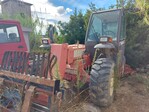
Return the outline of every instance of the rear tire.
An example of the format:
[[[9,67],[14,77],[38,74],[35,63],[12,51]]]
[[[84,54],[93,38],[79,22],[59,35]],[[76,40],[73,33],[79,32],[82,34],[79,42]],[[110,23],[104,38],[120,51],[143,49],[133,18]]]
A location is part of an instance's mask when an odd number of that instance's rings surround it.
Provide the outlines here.
[[[113,102],[114,86],[114,65],[115,65],[113,61],[111,59],[103,58],[99,58],[101,59],[97,59],[94,63],[91,70],[90,75],[90,86],[89,84],[90,91],[89,93],[91,101],[96,105],[100,106],[104,106],[104,107],[108,106]]]

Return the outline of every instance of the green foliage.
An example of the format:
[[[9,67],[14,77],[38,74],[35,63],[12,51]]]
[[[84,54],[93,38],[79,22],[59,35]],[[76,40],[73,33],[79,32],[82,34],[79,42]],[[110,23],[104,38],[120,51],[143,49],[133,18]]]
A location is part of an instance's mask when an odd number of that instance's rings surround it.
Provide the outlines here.
[[[17,14],[13,16],[12,15],[11,19],[16,20],[20,22],[22,26],[27,27],[33,28],[31,27],[33,27],[33,23],[31,18],[26,16],[27,17],[23,17],[19,14]],[[3,14],[2,17],[4,19],[8,19],[11,18],[7,15]]]
[[[42,33],[43,23],[39,21],[38,17],[37,19],[33,20],[32,21],[32,33],[31,31],[29,39],[30,43],[30,47],[31,51],[33,50],[34,51],[39,49],[39,47],[41,44]],[[38,33],[36,29],[36,28],[38,25],[40,29]]]
[[[126,42],[126,50],[125,54],[127,63],[133,67],[135,68],[137,67],[146,66],[149,62],[148,58],[149,54],[149,25],[148,27],[147,22],[144,21],[145,15],[141,14],[141,12],[128,12],[130,13],[126,13],[127,26],[126,35],[127,35]],[[136,8],[135,3],[133,2],[130,3],[126,5],[126,8]]]
[[[76,8],[74,12],[70,17],[70,21],[68,23],[64,23],[60,22],[58,23],[59,25],[60,31],[62,36],[61,37],[65,38],[65,41],[71,44],[76,43],[78,40],[80,43],[84,43],[85,37],[85,31],[84,24],[85,26],[84,17],[81,11],[77,11],[77,10]]]
[[[144,16],[144,19],[143,17],[145,24],[146,22],[149,26],[149,0],[136,0],[136,4],[135,4],[137,8],[141,9],[140,10],[140,14]]]
[[[55,43],[61,44],[65,42],[65,39],[61,36],[57,36],[57,42]]]
[[[89,5],[90,9],[90,10],[94,12],[98,10],[99,9],[97,9],[95,4],[91,2]]]
[[[148,1],[142,0],[117,0],[117,4],[115,6],[113,5],[109,8],[119,8],[123,7],[129,10],[125,12],[126,16],[126,22],[127,20],[126,27],[126,43],[125,52],[126,60],[127,64],[128,64],[135,68],[137,67],[146,66],[149,62],[148,58],[147,58],[149,55],[149,44],[148,46],[149,40],[149,30],[148,23],[147,21],[149,12],[148,7]],[[136,8],[139,8],[140,10],[136,12],[133,11],[133,12],[128,9],[134,9]]]
[[[149,28],[148,26],[144,24],[145,25],[140,25],[140,23],[134,27],[133,28],[132,26],[133,30],[132,29],[128,29],[127,32],[126,51],[125,56],[126,54],[126,59],[128,64],[134,67],[137,67],[146,66],[149,62],[148,58],[149,54],[149,43],[148,45],[149,41]]]

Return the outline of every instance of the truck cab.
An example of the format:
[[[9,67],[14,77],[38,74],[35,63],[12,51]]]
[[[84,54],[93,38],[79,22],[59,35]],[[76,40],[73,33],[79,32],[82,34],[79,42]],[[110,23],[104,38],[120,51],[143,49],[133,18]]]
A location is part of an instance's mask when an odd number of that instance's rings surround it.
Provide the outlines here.
[[[21,26],[19,22],[18,21],[10,20],[0,20],[0,64],[1,66],[3,56],[5,51],[27,51],[27,46],[25,42],[25,40]]]

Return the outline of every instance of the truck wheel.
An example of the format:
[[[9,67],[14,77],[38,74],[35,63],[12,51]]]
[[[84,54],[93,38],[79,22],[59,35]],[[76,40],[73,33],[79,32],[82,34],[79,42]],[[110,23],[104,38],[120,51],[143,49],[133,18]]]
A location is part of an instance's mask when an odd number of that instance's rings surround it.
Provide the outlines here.
[[[99,58],[101,59],[97,59],[94,63],[91,70],[90,75],[90,82],[89,86],[90,92],[89,91],[90,99],[95,105],[101,106],[105,106],[104,107],[108,106],[113,102],[114,86],[114,65],[115,65],[113,61],[109,59],[105,58]]]

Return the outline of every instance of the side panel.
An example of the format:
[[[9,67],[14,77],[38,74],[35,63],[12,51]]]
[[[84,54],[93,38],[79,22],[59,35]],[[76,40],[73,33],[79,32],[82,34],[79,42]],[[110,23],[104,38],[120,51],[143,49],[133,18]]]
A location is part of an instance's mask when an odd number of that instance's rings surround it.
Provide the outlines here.
[[[83,54],[85,50],[85,45],[79,44],[71,44],[73,45],[68,45],[68,51],[67,62],[68,64],[72,64],[74,60],[76,60],[82,58]]]
[[[52,75],[57,75],[57,73],[59,73],[61,77],[62,78],[63,78],[65,71],[66,67],[67,53],[68,44],[51,44],[51,53],[57,57],[57,63],[54,68],[52,72],[54,74]]]

